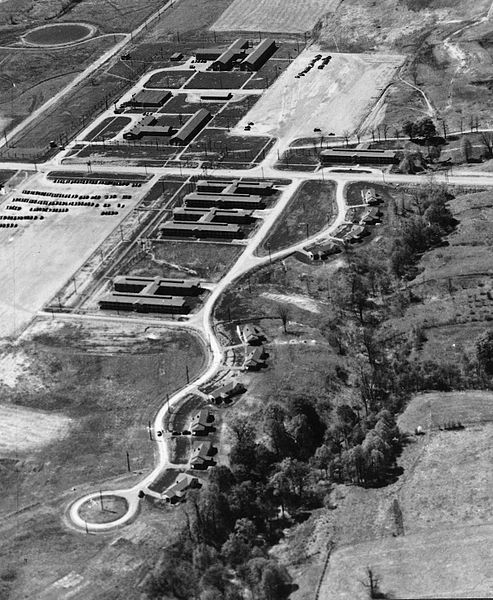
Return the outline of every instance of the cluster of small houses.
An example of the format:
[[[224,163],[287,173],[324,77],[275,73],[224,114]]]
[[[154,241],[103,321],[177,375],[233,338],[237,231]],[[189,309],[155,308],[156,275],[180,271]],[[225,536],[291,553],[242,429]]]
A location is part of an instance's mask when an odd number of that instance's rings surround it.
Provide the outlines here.
[[[307,246],[301,250],[296,252],[295,256],[300,260],[304,262],[321,261],[326,260],[333,255],[341,253],[345,244],[354,244],[359,242],[371,233],[371,226],[376,224],[381,221],[382,214],[377,205],[382,202],[382,198],[373,188],[361,191],[362,197],[362,201],[367,207],[359,218],[359,222],[343,225],[339,230],[334,233],[334,237],[339,239]]]
[[[245,325],[241,332],[241,337],[246,346],[243,370],[257,370],[265,366],[267,356],[263,344],[265,338],[258,327],[251,325]],[[202,482],[196,477],[186,473],[180,473],[174,482],[162,495],[162,499],[172,504],[176,504],[184,499],[187,490],[200,487]],[[217,448],[208,440],[202,440],[193,449],[189,463],[192,470],[205,470],[215,464],[214,458],[217,453]],[[189,433],[194,437],[206,437],[215,430],[215,418],[207,408],[202,408],[192,416]],[[245,392],[246,388],[241,382],[233,381],[209,391],[208,398],[210,403],[217,405],[230,403],[234,397]]]

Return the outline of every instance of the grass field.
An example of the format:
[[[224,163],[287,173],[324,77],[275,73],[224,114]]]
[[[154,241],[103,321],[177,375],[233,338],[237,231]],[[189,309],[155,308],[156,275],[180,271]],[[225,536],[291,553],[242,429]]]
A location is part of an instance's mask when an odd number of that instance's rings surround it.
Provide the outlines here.
[[[70,435],[61,439],[46,440],[42,450],[29,454],[28,463],[32,465],[43,463],[44,467],[35,473],[24,464],[18,476],[23,505],[44,498],[45,502],[73,487],[125,474],[127,469],[125,452],[129,452],[132,470],[147,469],[153,464],[153,450],[146,427],[162,403],[165,395],[186,384],[186,364],[191,378],[204,367],[203,349],[200,342],[188,333],[168,330],[155,325],[149,333],[139,325],[86,322],[82,325],[63,325],[54,321],[49,321],[21,346],[26,356],[27,366],[15,389],[9,389],[4,395],[5,400],[22,407],[17,419],[17,436],[25,434],[26,424],[23,414],[33,410],[43,411],[40,417],[43,432],[51,422],[65,424],[71,419]],[[15,501],[15,494],[12,490],[2,496],[1,510],[8,513]],[[0,472],[3,487],[10,474],[8,470]]]
[[[67,51],[62,49],[44,49],[34,48],[30,50],[0,49],[0,55],[4,84],[0,91],[0,123],[8,130],[27,116],[58,92],[89,64],[115,44],[115,40],[111,37],[91,40]]]
[[[129,275],[148,276],[177,277],[189,276],[203,278],[210,281],[217,281],[223,276],[242,252],[245,247],[232,244],[216,244],[212,243],[202,244],[185,241],[165,241],[161,242],[154,242],[151,249],[146,256],[131,258],[129,266],[130,270]]]
[[[468,392],[432,393],[420,394],[411,401],[404,412],[399,418],[398,423],[401,430],[413,433],[416,427],[421,426],[426,430],[438,428],[449,422],[460,422],[466,426],[493,421],[493,393],[484,391],[466,391]]]
[[[91,34],[91,28],[83,24],[70,24],[55,24],[43,26],[33,30],[24,36],[25,41],[30,44],[41,45],[61,45],[75,42],[87,37]]]
[[[244,136],[240,133],[236,135],[231,134],[223,129],[211,128],[205,129],[195,138],[182,155],[183,160],[205,160],[220,163],[225,167],[225,163],[229,164],[242,163],[249,164],[253,162],[259,162],[263,159],[271,141],[270,137],[260,136]]]
[[[336,187],[334,183],[330,181],[325,182],[312,180],[302,183],[295,193],[284,211],[262,245],[262,255],[266,254],[269,247],[272,252],[285,248],[313,235],[327,226],[336,213],[335,193]]]
[[[120,117],[110,117],[106,118],[85,136],[84,140],[89,141],[96,141],[109,140],[115,136],[127,125],[132,121],[129,117],[118,116]]]
[[[287,4],[281,0],[263,0],[259,1],[253,0],[235,0],[231,6],[224,12],[211,28],[216,31],[250,31],[254,32],[263,31],[269,32],[302,33],[311,29],[323,14],[335,10],[340,3],[340,0],[307,0],[302,3],[294,2]]]
[[[155,73],[145,82],[144,87],[153,89],[168,88],[173,89],[182,87],[195,73],[193,70],[168,70],[156,73]]]
[[[251,74],[243,72],[197,72],[193,78],[185,85],[185,88],[192,89],[210,89],[214,90],[223,89],[239,89],[251,78]]]

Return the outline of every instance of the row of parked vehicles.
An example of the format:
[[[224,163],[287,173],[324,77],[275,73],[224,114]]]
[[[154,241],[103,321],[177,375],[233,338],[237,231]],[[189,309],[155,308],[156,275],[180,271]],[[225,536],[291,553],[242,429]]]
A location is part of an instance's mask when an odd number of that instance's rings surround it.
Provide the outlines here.
[[[302,71],[295,76],[296,79],[302,77],[312,69],[319,60],[321,60],[321,64],[317,66],[321,71],[329,63],[333,56],[328,55],[324,58],[321,54],[317,54],[310,62],[308,66]]]

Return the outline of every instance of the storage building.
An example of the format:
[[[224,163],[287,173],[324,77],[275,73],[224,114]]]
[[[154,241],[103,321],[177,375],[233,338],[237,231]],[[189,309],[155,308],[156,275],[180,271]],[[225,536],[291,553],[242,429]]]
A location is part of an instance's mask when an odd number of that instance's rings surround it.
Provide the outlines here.
[[[206,109],[200,109],[186,122],[170,140],[170,144],[175,145],[187,145],[199,131],[203,129],[207,123],[211,120],[212,116]]]
[[[252,71],[258,71],[269,59],[277,50],[277,46],[275,40],[268,38],[264,40],[242,61],[240,66],[241,70]]]
[[[399,152],[395,150],[367,149],[357,150],[353,148],[332,148],[323,150],[320,154],[320,160],[323,165],[332,164],[398,164],[399,160]]]
[[[138,108],[153,108],[157,109],[164,105],[172,96],[172,93],[168,90],[159,90],[143,89],[131,98],[128,105]]]

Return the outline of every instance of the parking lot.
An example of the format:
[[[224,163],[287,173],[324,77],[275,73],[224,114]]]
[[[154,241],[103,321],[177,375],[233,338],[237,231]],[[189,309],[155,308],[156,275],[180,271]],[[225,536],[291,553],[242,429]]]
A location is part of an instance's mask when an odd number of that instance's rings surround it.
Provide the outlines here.
[[[97,248],[100,244],[132,209],[148,187],[141,183],[142,187],[101,185],[47,183],[42,175],[36,175],[18,189],[7,196],[0,207],[0,217],[11,216],[22,217],[39,216],[39,219],[0,220],[0,222],[11,222],[18,226],[13,228],[0,228],[0,240],[3,250],[0,256],[0,275],[3,284],[0,291],[0,335],[7,336],[18,333],[53,296]],[[17,207],[13,211],[6,207]]]

